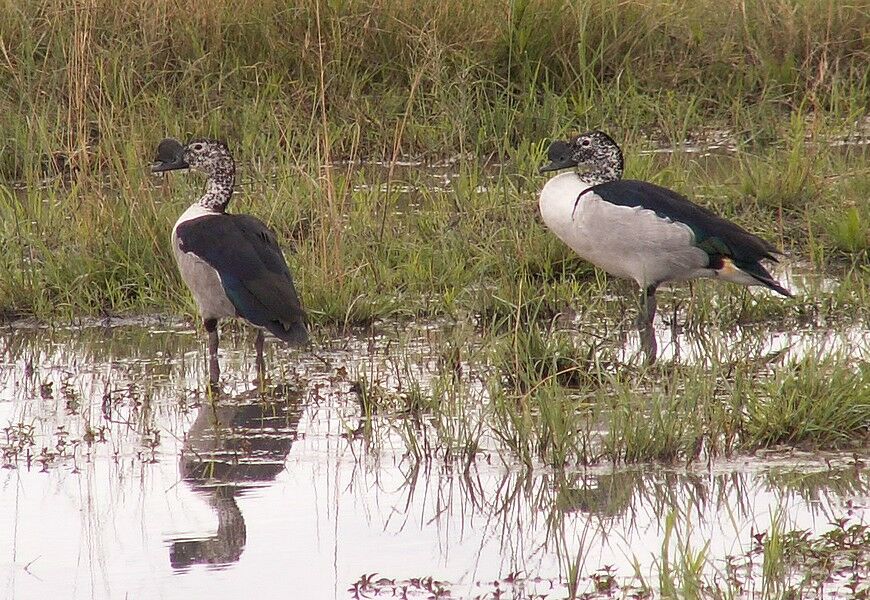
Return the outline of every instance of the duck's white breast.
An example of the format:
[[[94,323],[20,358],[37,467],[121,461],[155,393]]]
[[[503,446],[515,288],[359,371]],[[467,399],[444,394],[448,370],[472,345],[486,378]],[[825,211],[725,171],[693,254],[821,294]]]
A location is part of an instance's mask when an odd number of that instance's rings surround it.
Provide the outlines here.
[[[565,172],[551,178],[545,185],[541,192],[539,199],[539,208],[545,224],[561,239],[570,245],[569,239],[574,238],[574,231],[577,227],[574,221],[575,205],[579,195],[590,187],[574,172]]]
[[[198,204],[193,204],[179,217],[174,226],[171,235],[171,245],[182,279],[191,291],[198,306],[203,319],[216,319],[232,317],[237,314],[234,306],[226,295],[218,273],[215,269],[191,252],[185,252],[181,249],[177,234],[177,229],[180,224],[193,219],[216,214],[216,212],[203,207]],[[214,242],[221,243],[221,239]]]
[[[187,208],[180,216],[173,227],[173,236],[176,229],[181,223],[201,217],[211,215],[220,214],[215,211],[207,208],[198,203],[194,203]]]
[[[544,223],[564,242],[583,258],[613,275],[634,280],[641,286],[665,281],[710,275],[705,268],[709,260],[705,252],[693,245],[694,235],[688,226],[660,217],[650,210],[613,204],[602,199],[576,173],[568,172],[555,176],[546,183],[540,195],[539,206]]]

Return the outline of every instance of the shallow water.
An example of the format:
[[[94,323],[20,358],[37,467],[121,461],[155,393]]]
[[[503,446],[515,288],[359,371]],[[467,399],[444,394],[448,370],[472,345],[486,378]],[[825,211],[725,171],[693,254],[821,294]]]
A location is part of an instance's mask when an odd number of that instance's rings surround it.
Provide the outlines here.
[[[641,589],[639,576],[656,588],[664,546],[675,560],[680,553],[706,553],[712,568],[726,574],[726,556],[745,556],[758,546],[754,536],[779,519],[784,527],[820,533],[836,528],[835,519],[867,524],[870,504],[869,451],[823,455],[784,451],[685,468],[654,466],[627,468],[600,467],[558,473],[546,468],[527,470],[490,451],[469,466],[436,459],[416,460],[395,428],[406,420],[375,416],[367,422],[351,382],[361,374],[400,394],[407,376],[392,357],[399,351],[415,379],[424,383],[439,361],[440,324],[388,324],[323,341],[315,355],[269,346],[270,381],[262,395],[252,382],[254,360],[250,336],[229,331],[221,342],[226,395],[214,406],[202,393],[206,368],[201,338],[185,323],[157,318],[55,329],[17,326],[0,332],[0,447],[3,451],[0,492],[0,595],[5,598],[222,598],[255,596],[263,598],[441,597],[562,598],[570,595],[572,570],[579,573],[575,590],[592,592],[612,575],[618,598]],[[761,591],[757,576],[746,584],[747,598]],[[826,588],[833,598],[843,587],[846,575]]]

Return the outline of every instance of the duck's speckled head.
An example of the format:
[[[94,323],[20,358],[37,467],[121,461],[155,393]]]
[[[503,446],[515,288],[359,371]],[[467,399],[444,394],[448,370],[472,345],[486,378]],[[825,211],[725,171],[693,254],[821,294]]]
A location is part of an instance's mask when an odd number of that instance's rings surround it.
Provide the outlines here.
[[[201,138],[192,140],[184,147],[183,158],[184,162],[191,168],[212,176],[220,172],[234,171],[234,162],[227,146],[223,141]]]
[[[617,179],[622,176],[623,166],[623,158],[621,150],[614,140],[604,132],[598,131],[591,131],[579,135],[568,141],[557,140],[552,142],[548,150],[549,163],[544,165],[540,169],[541,173],[576,167],[584,167],[597,171],[613,173]]]
[[[184,146],[174,138],[166,138],[159,143],[155,162],[152,166],[152,172],[162,172],[188,168],[200,171],[212,177],[220,172],[234,171],[234,162],[227,146],[223,141],[201,138],[192,140]]]
[[[201,138],[192,140],[183,146],[176,139],[168,138],[161,141],[158,146],[156,160],[152,167],[152,172],[157,173],[180,169],[190,169],[202,172],[208,176],[205,192],[197,203],[211,211],[224,212],[234,190],[235,164],[227,146],[223,141]]]

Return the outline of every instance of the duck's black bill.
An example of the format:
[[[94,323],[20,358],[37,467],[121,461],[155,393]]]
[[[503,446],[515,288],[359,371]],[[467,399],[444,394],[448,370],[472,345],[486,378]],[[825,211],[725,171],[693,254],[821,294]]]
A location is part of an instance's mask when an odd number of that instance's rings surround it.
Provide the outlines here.
[[[189,168],[189,165],[183,160],[184,151],[184,147],[179,141],[172,138],[166,138],[159,143],[157,150],[157,155],[151,169],[152,173],[156,173]]]
[[[572,150],[569,144],[560,140],[552,142],[548,150],[548,158],[550,162],[540,167],[539,172],[542,173],[560,170],[576,166],[577,162],[573,155]]]

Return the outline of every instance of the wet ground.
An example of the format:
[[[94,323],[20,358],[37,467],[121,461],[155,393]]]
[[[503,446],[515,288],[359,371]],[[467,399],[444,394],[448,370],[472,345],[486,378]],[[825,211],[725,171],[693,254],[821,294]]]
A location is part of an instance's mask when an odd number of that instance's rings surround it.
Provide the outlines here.
[[[258,391],[250,333],[232,329],[222,338],[224,393],[215,404],[204,395],[205,364],[202,340],[189,324],[157,317],[138,321],[88,322],[75,327],[47,329],[20,323],[0,331],[0,598],[565,598],[573,591],[593,597],[647,597],[663,583],[662,574],[695,557],[709,582],[740,586],[746,598],[768,594],[760,568],[760,542],[776,522],[785,531],[804,530],[812,538],[870,522],[870,450],[839,454],[803,453],[786,449],[693,466],[598,467],[557,472],[547,468],[524,469],[493,449],[482,448],[479,460],[467,465],[416,457],[399,431],[405,420],[395,415],[366,418],[353,382],[362,377],[400,393],[409,368],[423,385],[439,361],[438,341],[446,324],[387,324],[320,341],[316,355],[269,346],[270,381]],[[788,352],[801,352],[801,339],[816,348],[829,335],[832,344],[854,344],[867,330],[845,327],[836,331],[768,334],[757,343]],[[854,565],[828,580],[817,597],[855,597],[859,568]],[[735,333],[728,343],[744,344],[751,331]],[[690,343],[678,337],[662,344],[666,350]]]

